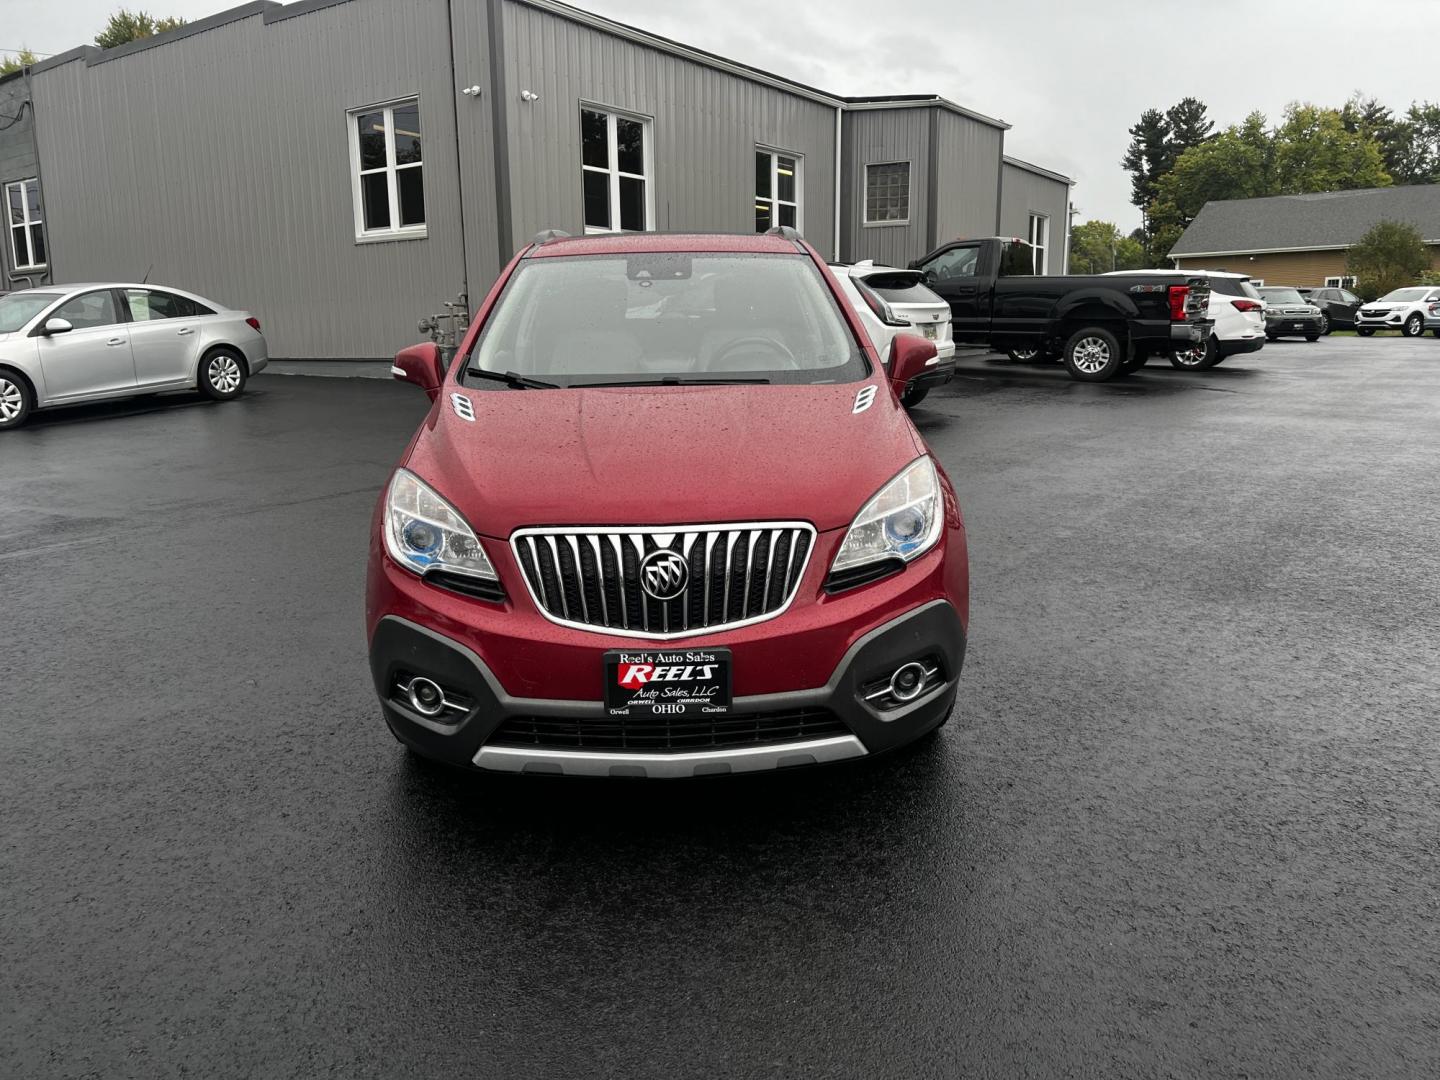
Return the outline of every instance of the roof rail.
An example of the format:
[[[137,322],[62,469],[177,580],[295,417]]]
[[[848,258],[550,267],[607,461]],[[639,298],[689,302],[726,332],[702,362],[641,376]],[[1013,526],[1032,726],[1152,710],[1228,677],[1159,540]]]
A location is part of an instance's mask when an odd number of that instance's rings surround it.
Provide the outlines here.
[[[766,235],[772,235],[781,237],[797,243],[803,242],[803,237],[801,233],[793,227],[780,225],[775,225],[766,230]]]
[[[542,245],[554,240],[570,238],[571,234],[562,230],[552,228],[543,230],[534,235],[532,242],[537,245]]]

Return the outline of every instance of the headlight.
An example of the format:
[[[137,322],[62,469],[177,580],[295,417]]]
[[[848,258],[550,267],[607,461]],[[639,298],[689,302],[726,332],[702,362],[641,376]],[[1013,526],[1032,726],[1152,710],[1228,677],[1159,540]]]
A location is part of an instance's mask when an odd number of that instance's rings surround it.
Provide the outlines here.
[[[912,560],[931,548],[939,538],[943,522],[941,489],[934,465],[928,456],[923,456],[908,466],[866,503],[853,522],[834,560],[831,573],[886,559]]]
[[[498,576],[473,531],[460,514],[438,494],[407,470],[398,469],[387,491],[384,528],[387,551],[396,562],[421,575],[433,569],[494,581]]]

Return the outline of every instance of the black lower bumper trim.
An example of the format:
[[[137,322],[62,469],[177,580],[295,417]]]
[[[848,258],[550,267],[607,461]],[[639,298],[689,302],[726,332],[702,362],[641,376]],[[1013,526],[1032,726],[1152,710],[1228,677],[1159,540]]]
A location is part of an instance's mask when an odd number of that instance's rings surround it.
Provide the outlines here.
[[[826,730],[845,731],[857,737],[869,754],[909,743],[944,722],[954,704],[965,653],[965,636],[958,614],[948,602],[939,599],[902,615],[867,633],[849,649],[824,687],[736,699],[728,720],[740,722],[821,712],[827,715]],[[372,675],[387,723],[399,739],[423,755],[463,766],[472,765],[482,746],[513,742],[500,733],[523,718],[531,731],[539,721],[594,722],[597,735],[609,720],[601,702],[511,698],[481,659],[463,644],[401,618],[382,618],[372,638],[370,657]],[[865,700],[864,691],[905,663],[924,659],[939,666],[939,680],[916,700],[885,710]],[[400,674],[429,677],[471,707],[467,713],[430,718],[418,714],[393,692]],[[799,735],[807,741],[815,737],[808,729]]]

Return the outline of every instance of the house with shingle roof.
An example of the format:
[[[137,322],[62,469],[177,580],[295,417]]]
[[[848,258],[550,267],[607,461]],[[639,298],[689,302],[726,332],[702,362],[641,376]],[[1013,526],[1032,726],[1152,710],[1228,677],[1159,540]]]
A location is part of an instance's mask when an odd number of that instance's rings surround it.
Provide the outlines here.
[[[1433,265],[1440,269],[1440,188],[1440,184],[1377,188],[1208,202],[1168,254],[1180,269],[1210,269],[1245,273],[1266,284],[1321,287],[1350,284],[1345,265],[1348,248],[1358,242],[1371,227],[1384,220],[1412,224],[1431,247]]]

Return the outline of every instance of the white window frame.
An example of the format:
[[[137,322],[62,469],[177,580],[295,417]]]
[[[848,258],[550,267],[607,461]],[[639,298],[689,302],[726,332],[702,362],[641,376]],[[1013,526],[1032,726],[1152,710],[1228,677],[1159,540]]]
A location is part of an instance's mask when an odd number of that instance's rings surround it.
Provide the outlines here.
[[[1343,275],[1341,276],[1328,276],[1324,279],[1324,283],[1323,287],[1328,288],[1344,289],[1353,291],[1356,281],[1355,276],[1349,275]]]
[[[606,168],[583,164],[583,143],[580,148],[582,176],[581,197],[581,219],[586,235],[626,232],[620,226],[620,179],[624,177],[643,181],[645,195],[644,208],[645,222],[641,231],[653,231],[655,227],[654,196],[654,121],[651,117],[601,104],[582,100],[579,104],[579,110],[603,114],[606,118],[608,164]],[[587,171],[606,175],[608,179],[610,227],[592,226],[584,223],[584,198],[583,175]],[[618,161],[617,118],[642,124],[643,142],[643,174],[620,171]]]
[[[40,218],[31,218],[28,191],[32,186],[38,193],[39,185],[38,178],[27,178],[5,185],[3,212],[9,234],[13,268],[16,272],[43,269],[49,264],[44,261],[36,262],[34,258],[32,227],[39,226],[43,229],[43,210]],[[19,223],[10,220],[10,200],[11,190],[19,190],[22,219]],[[21,253],[15,242],[14,228],[22,226],[25,244],[25,258],[21,259]]]
[[[1036,275],[1046,275],[1048,265],[1049,233],[1050,219],[1048,215],[1032,211],[1028,215],[1028,241],[1034,252],[1033,270]]]
[[[770,159],[770,197],[762,196],[757,192],[754,199],[757,210],[761,201],[770,203],[772,225],[779,225],[779,206],[792,206],[795,211],[795,229],[804,234],[804,155],[795,152],[761,144],[756,144],[754,153],[768,155]],[[794,160],[795,201],[779,199],[779,159],[781,155]]]
[[[862,227],[873,227],[908,226],[911,220],[910,214],[913,201],[913,163],[910,159],[866,162],[863,169],[862,206]],[[895,165],[905,165],[907,178],[906,201],[906,217],[902,219],[892,219],[875,221],[869,220],[869,201],[868,197],[871,169]]]
[[[349,137],[355,241],[359,243],[425,238],[428,234],[428,200],[426,209],[427,223],[405,226],[401,224],[397,173],[403,169],[422,168],[422,186],[426,154],[422,112],[421,162],[397,165],[394,134],[394,109],[414,104],[419,110],[420,100],[418,94],[348,110],[346,116]],[[383,111],[385,125],[386,163],[383,169],[387,177],[390,227],[383,229],[365,229],[361,159],[358,122],[360,115]],[[383,171],[379,169],[364,170],[365,175]]]

